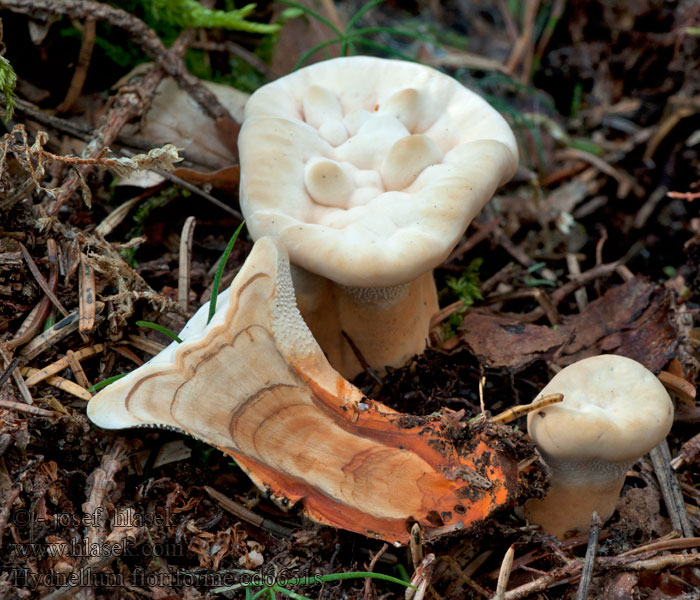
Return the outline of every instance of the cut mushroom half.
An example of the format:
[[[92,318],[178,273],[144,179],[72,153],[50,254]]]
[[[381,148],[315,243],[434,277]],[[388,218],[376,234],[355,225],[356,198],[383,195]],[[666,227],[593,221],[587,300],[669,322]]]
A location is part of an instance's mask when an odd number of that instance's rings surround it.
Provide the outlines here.
[[[458,448],[450,440],[441,421],[400,414],[383,405],[370,400],[333,370],[297,310],[286,251],[270,238],[260,238],[229,289],[219,295],[216,313],[207,326],[208,303],[200,309],[181,332],[182,344],[174,343],[141,367],[98,393],[88,404],[88,415],[95,424],[108,429],[142,426],[166,427],[185,432],[230,454],[258,486],[286,508],[300,501],[306,514],[316,521],[398,544],[408,542],[410,526],[417,521],[428,534],[464,530],[508,504],[520,493],[516,461],[501,446],[492,429],[497,425],[486,425]]]
[[[431,316],[439,309],[432,270],[445,259],[496,188],[512,176],[518,165],[518,149],[509,125],[487,102],[452,78],[429,67],[413,63],[362,56],[332,59],[309,66],[260,88],[249,99],[239,141],[241,168],[240,202],[253,239],[268,235],[279,238],[288,250],[301,313],[334,367],[348,379],[363,370],[343,332],[349,337],[370,366],[380,371],[386,366],[399,367],[425,348]]]

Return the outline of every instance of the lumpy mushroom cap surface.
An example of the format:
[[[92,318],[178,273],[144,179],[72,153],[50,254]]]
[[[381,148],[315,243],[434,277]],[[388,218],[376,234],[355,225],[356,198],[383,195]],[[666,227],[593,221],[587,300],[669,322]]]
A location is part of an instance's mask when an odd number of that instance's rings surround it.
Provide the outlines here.
[[[559,460],[582,461],[597,460],[615,462],[633,461],[642,456],[661,442],[669,432],[673,421],[673,404],[664,387],[655,375],[638,362],[625,357],[614,355],[601,355],[577,361],[556,374],[537,397],[558,393],[565,395],[562,402],[529,414],[527,419],[528,431],[544,456]]]
[[[448,76],[424,65],[361,56],[335,59],[309,66],[260,88],[249,100],[239,138],[241,169],[241,205],[253,239],[268,235],[278,237],[288,250],[292,262],[344,285],[365,287],[390,286],[408,282],[444,260],[471,221],[500,185],[512,176],[519,162],[516,142],[508,124],[486,101]]]

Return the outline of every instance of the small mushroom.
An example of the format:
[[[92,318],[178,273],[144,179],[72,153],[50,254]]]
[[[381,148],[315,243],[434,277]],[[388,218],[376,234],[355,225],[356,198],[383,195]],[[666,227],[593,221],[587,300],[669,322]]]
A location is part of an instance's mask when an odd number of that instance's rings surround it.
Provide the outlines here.
[[[87,415],[97,425],[109,429],[143,426],[165,427],[187,433],[228,453],[259,487],[286,508],[300,502],[308,516],[320,522],[396,543],[407,543],[411,525],[418,521],[427,536],[464,530],[511,502],[519,491],[517,464],[499,445],[494,431],[480,430],[466,439],[465,447],[456,448],[447,432],[455,423],[405,416],[369,399],[332,369],[297,310],[286,251],[269,237],[259,239],[229,289],[219,294],[214,318],[207,325],[208,303],[198,310],[180,334],[181,344],[175,342],[147,363],[100,391],[88,404]]]
[[[247,102],[245,119],[239,138],[241,168],[240,203],[253,239],[274,235],[288,248],[300,311],[334,367],[348,379],[362,370],[344,331],[370,365],[379,371],[387,365],[398,367],[425,348],[430,319],[439,306],[431,270],[444,260],[497,187],[509,179],[517,168],[518,154],[514,137],[505,120],[481,98],[448,76],[426,66],[406,62],[359,56],[330,60],[307,67],[260,88]]]
[[[592,514],[595,510],[604,522],[612,515],[628,469],[637,460],[660,443],[671,430],[674,412],[672,402],[664,387],[653,373],[634,360],[619,355],[600,355],[575,362],[557,373],[536,399],[549,394],[563,394],[563,401],[527,415],[528,430],[542,458],[551,471],[549,491],[543,499],[531,499],[524,505],[524,514],[529,521],[542,527],[543,531],[559,537],[570,531],[584,532],[589,530]]]

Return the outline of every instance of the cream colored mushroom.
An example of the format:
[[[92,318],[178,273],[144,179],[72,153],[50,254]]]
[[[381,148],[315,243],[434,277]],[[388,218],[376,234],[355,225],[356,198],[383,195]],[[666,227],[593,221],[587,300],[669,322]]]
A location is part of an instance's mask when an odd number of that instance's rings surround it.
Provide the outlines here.
[[[616,355],[601,355],[579,361],[561,370],[540,393],[538,398],[550,394],[564,394],[563,402],[528,414],[528,431],[551,472],[549,491],[544,499],[532,499],[525,504],[524,514],[530,522],[540,525],[545,532],[561,537],[569,531],[588,531],[593,511],[597,511],[603,522],[612,515],[628,469],[638,459],[659,444],[669,433],[673,420],[673,404],[666,390],[653,373],[634,360]]]
[[[241,169],[240,201],[252,238],[268,235],[279,238],[289,251],[300,311],[334,367],[348,378],[362,370],[342,332],[347,333],[371,367],[398,366],[425,349],[431,315],[439,308],[432,269],[445,259],[476,214],[517,168],[518,151],[509,125],[481,98],[451,78],[431,68],[412,63],[359,56],[329,60],[308,67],[260,88],[247,102],[245,119],[239,138]]]

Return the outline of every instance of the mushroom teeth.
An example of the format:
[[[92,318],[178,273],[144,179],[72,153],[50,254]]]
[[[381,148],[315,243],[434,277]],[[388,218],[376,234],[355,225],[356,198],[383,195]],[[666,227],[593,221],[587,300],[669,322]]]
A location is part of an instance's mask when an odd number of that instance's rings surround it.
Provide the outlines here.
[[[258,240],[209,324],[204,320],[207,304],[198,311],[183,343],[169,348],[149,362],[98,393],[88,404],[88,416],[98,425],[108,428],[146,426],[175,427],[231,455],[254,482],[286,507],[300,501],[307,515],[319,522],[399,544],[408,542],[407,522],[418,522],[429,535],[465,530],[510,502],[519,489],[516,462],[501,451],[492,431],[477,432],[467,441],[469,450],[454,447],[441,422],[401,415],[365,396],[332,369],[297,311],[286,252],[269,237]]]

